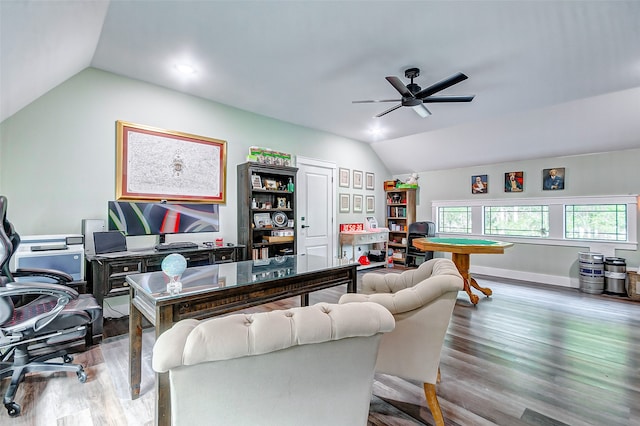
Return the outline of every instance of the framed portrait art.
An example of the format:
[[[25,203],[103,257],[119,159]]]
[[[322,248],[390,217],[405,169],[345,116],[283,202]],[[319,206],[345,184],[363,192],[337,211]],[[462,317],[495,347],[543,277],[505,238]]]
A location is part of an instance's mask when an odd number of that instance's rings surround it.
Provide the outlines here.
[[[121,121],[117,121],[116,138],[117,147],[116,182],[116,200],[184,201],[216,203],[226,203],[226,162],[227,148],[226,141]]]
[[[549,169],[543,169],[543,190],[563,190],[565,183],[565,168],[553,168]]]
[[[339,212],[342,213],[349,213],[350,209],[350,196],[349,194],[341,193],[339,196]]]
[[[356,189],[362,189],[363,187],[363,172],[358,170],[353,170],[353,188]]]
[[[523,171],[518,171],[514,172],[509,172],[505,173],[505,187],[504,192],[523,192],[524,186],[524,175]]]
[[[350,184],[350,170],[346,168],[339,168],[339,178],[338,176],[339,187],[346,187],[348,188]]]
[[[354,194],[353,197],[353,212],[355,213],[359,213],[363,212],[363,195],[359,194]]]
[[[473,175],[471,178],[471,194],[481,194],[488,193],[488,177],[485,173],[485,175]]]

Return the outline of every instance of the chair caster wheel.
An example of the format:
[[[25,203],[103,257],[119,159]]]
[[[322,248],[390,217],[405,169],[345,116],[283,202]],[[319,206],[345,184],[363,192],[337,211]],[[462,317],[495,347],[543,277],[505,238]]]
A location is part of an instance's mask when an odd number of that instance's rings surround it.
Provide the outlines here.
[[[87,375],[85,371],[83,370],[81,370],[77,372],[77,375],[78,379],[81,383],[85,383],[87,380]]]
[[[71,363],[73,361],[74,357],[72,355],[66,354],[63,357],[63,362],[66,363]]]
[[[21,409],[20,405],[14,402],[10,402],[12,403],[6,403],[4,404],[9,416],[12,417],[16,417],[20,415]]]

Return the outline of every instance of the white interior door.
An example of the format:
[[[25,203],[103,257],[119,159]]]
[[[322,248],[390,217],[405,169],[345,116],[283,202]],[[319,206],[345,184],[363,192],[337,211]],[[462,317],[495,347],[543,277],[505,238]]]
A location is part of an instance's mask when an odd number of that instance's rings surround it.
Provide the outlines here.
[[[336,238],[335,215],[335,196],[334,177],[336,169],[336,164],[297,156],[298,173],[297,178],[297,231],[298,235],[297,242],[297,252],[326,257],[328,259],[335,257]]]

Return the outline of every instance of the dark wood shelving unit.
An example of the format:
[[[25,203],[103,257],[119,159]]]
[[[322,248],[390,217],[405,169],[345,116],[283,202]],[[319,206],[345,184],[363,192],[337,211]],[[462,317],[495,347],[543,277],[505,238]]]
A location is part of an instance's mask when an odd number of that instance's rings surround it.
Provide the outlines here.
[[[296,254],[296,240],[297,236],[295,223],[296,217],[296,178],[298,169],[294,167],[272,165],[250,162],[237,165],[238,205],[238,243],[247,246],[247,258],[256,260],[268,258],[286,254]],[[271,225],[259,226],[259,217],[270,219]],[[286,215],[286,223],[277,223],[277,219],[281,219]],[[278,233],[287,235],[273,235]],[[270,206],[265,207],[268,202]]]

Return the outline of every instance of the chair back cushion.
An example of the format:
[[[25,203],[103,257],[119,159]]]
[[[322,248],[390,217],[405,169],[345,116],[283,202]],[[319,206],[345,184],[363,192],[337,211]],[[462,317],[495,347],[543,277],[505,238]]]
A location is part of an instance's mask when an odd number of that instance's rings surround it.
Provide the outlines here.
[[[176,425],[193,424],[212,424],[231,425],[365,425],[367,421],[377,352],[381,334],[394,328],[394,318],[385,308],[372,303],[336,305],[322,303],[312,306],[254,314],[236,314],[204,321],[186,320],[180,322],[159,337],[153,351],[153,368],[157,371],[169,371],[170,379],[172,423]]]

